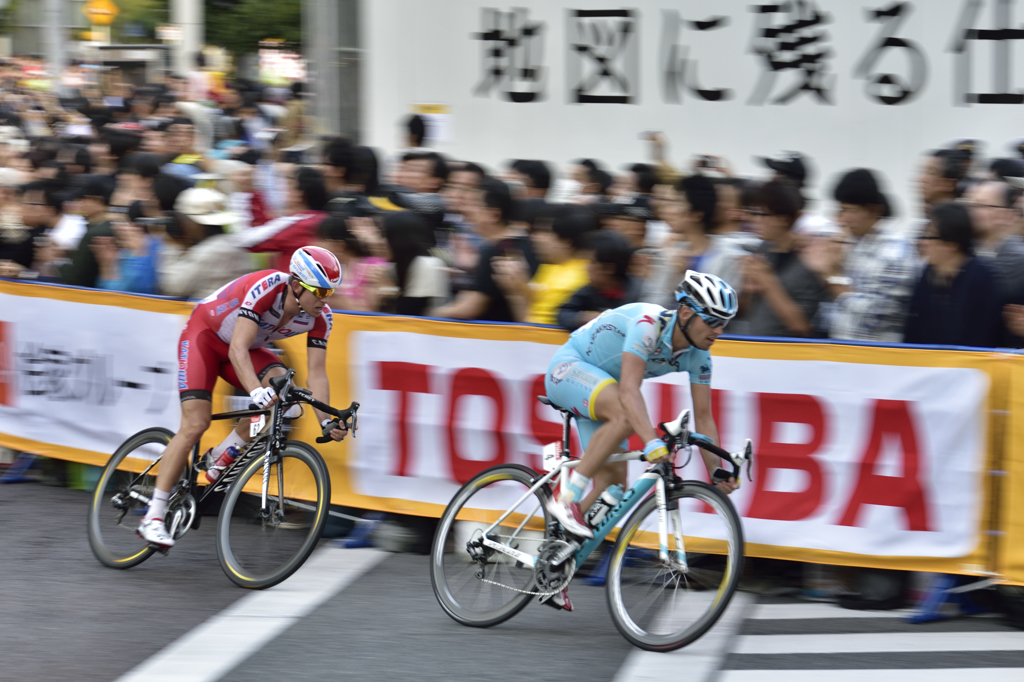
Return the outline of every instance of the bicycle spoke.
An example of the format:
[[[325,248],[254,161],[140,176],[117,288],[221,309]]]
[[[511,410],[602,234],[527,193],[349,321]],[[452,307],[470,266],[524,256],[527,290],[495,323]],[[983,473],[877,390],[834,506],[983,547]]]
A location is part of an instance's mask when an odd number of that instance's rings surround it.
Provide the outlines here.
[[[627,547],[617,546],[614,552],[608,583],[613,619],[624,636],[638,646],[655,650],[670,650],[689,643],[705,632],[721,614],[735,589],[742,559],[742,533],[737,515],[724,497],[709,488],[698,486],[683,486],[683,498],[690,496],[711,505],[712,513],[693,511],[697,506],[680,503],[680,513],[667,515],[668,556],[675,557],[678,550],[685,552],[686,567],[662,564],[656,549],[661,541],[660,520],[654,498],[645,501],[630,520],[619,541]],[[675,546],[681,536],[684,547]]]
[[[533,569],[513,557],[484,546],[480,535],[507,511],[509,515],[489,532],[488,539],[534,556],[544,539],[546,524],[542,496],[547,494],[546,489],[527,494],[535,479],[535,473],[519,466],[502,466],[484,472],[478,477],[483,482],[467,484],[456,496],[442,517],[432,549],[431,574],[435,594],[448,614],[465,624],[481,626],[492,625],[516,614],[531,598],[530,590],[533,580]],[[486,557],[482,578],[477,577],[481,557]]]

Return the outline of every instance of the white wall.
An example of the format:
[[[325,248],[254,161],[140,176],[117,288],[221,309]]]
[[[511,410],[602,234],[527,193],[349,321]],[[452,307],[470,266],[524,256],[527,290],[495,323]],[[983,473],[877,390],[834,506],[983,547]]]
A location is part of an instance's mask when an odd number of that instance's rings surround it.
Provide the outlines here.
[[[817,194],[828,196],[839,172],[862,165],[883,171],[903,217],[919,215],[915,176],[922,151],[965,137],[981,138],[991,156],[1009,156],[1008,142],[1024,135],[1021,104],[969,104],[959,87],[978,93],[1024,91],[1024,58],[1024,46],[1012,41],[969,41],[959,55],[952,50],[964,28],[1024,27],[1024,10],[1013,0],[919,0],[906,3],[895,36],[914,43],[926,62],[926,82],[917,96],[900,105],[884,105],[868,95],[866,79],[856,74],[862,60],[896,23],[869,22],[868,9],[892,7],[894,0],[825,0],[800,4],[830,14],[830,20],[816,30],[826,34],[830,56],[824,60],[830,105],[805,91],[787,105],[771,103],[801,80],[799,72],[780,72],[767,103],[751,101],[765,68],[763,58],[752,50],[758,15],[750,9],[759,1],[717,0],[713,3],[690,0],[632,0],[619,4],[593,0],[577,2],[518,0],[514,5],[474,0],[377,0],[364,3],[364,132],[370,145],[392,150],[398,145],[398,125],[416,104],[443,104],[451,107],[452,141],[435,145],[442,153],[495,166],[507,158],[541,158],[563,165],[576,157],[595,157],[613,166],[645,160],[646,148],[638,136],[644,130],[663,130],[670,140],[670,159],[679,166],[695,154],[725,155],[741,174],[763,174],[752,157],[797,149],[815,160]],[[633,104],[579,104],[572,101],[576,79],[569,35],[575,10],[631,8],[636,19]],[[483,42],[472,37],[484,30],[484,7],[509,12],[514,7],[525,8],[530,23],[541,22],[542,49],[534,60],[542,70],[542,100],[528,103],[512,103],[495,88],[488,95],[474,92],[483,79]],[[691,21],[726,16],[728,25],[704,33],[687,26],[674,39],[697,61],[701,87],[731,89],[731,100],[705,102],[686,90],[681,103],[669,102],[663,86],[669,45],[666,37],[674,11]],[[889,48],[872,70],[911,78],[910,50]],[[788,23],[789,16],[774,15],[774,25]],[[613,87],[597,94],[616,94]]]

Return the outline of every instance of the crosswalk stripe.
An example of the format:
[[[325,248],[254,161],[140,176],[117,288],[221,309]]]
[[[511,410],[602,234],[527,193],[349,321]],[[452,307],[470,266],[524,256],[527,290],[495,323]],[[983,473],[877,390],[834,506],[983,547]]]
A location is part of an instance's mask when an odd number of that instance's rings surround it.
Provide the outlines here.
[[[950,668],[948,669],[897,669],[803,670],[735,670],[725,671],[717,678],[718,682],[821,682],[825,679],[829,682],[863,682],[867,680],[874,682],[960,682],[972,676],[990,682],[1020,682],[1024,677],[1024,668]]]
[[[923,631],[919,633],[903,633],[767,635],[749,635],[740,637],[734,654],[819,654],[844,653],[936,652],[991,651],[1024,651],[1024,632],[950,632],[938,633]]]
[[[746,593],[736,592],[729,606],[716,625],[693,644],[670,653],[657,653],[636,649],[631,652],[615,676],[614,682],[657,682],[678,677],[681,671],[685,671],[685,678],[692,682],[702,682],[711,679],[728,649],[731,640],[742,623],[752,597]]]
[[[833,604],[825,603],[784,603],[780,604],[758,604],[749,618],[763,620],[769,619],[788,620],[823,618],[904,618],[911,614],[913,610],[907,609],[880,611],[865,611],[844,609]]]
[[[211,682],[219,679],[273,638],[294,624],[373,567],[388,554],[378,550],[324,548],[319,550],[288,580],[270,589],[248,595],[180,638],[120,678],[116,682]]]

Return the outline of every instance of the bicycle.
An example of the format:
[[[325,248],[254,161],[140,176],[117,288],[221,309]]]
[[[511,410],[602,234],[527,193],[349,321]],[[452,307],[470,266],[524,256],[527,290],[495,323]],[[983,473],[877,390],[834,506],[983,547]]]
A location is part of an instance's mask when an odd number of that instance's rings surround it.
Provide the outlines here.
[[[172,490],[164,520],[171,536],[178,541],[190,528],[198,528],[203,514],[218,513],[216,541],[218,559],[228,578],[243,588],[263,589],[284,581],[306,561],[318,542],[329,513],[330,483],[327,467],[318,451],[303,442],[286,440],[283,429],[286,412],[293,406],[305,403],[344,422],[354,435],[359,404],[354,402],[346,410],[338,410],[315,399],[309,390],[293,385],[294,369],[270,382],[281,399],[267,409],[251,408],[212,415],[212,420],[250,418],[251,440],[214,483],[200,485],[199,474],[207,469],[199,457],[199,443],[194,446],[180,481]],[[111,457],[100,475],[88,513],[88,535],[91,548],[99,562],[111,568],[126,569],[137,566],[161,549],[136,536],[136,528],[150,501],[162,453],[174,434],[163,427],[142,430],[126,440]],[[325,443],[331,439],[322,435],[315,442]]]
[[[593,530],[594,539],[581,540],[567,534],[546,510],[556,481],[563,482],[580,461],[569,457],[571,412],[556,407],[563,417],[561,448],[545,448],[545,475],[518,464],[498,465],[479,473],[459,490],[442,514],[432,546],[430,571],[433,590],[444,612],[466,626],[488,627],[504,622],[521,611],[533,598],[544,599],[566,588],[583,562],[632,510],[619,532],[611,552],[606,585],[609,608],[618,631],[635,646],[652,651],[670,651],[692,643],[710,629],[726,609],[739,583],[743,560],[743,533],[740,518],[727,496],[709,484],[676,476],[673,462],[678,450],[695,445],[718,455],[733,466],[732,476],[739,480],[742,466],[746,462],[748,480],[753,453],[749,438],[741,452],[729,454],[705,436],[688,430],[689,410],[682,411],[675,421],[659,425],[674,457],[668,461],[652,464]],[[641,450],[612,455],[611,462],[645,460]],[[542,403],[554,406],[546,397],[538,396]]]

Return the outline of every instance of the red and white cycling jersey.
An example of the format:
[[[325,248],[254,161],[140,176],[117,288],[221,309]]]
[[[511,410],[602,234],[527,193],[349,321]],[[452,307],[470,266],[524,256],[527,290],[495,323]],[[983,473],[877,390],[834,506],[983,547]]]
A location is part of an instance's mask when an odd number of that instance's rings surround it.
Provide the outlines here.
[[[255,321],[259,328],[250,348],[254,349],[266,346],[269,342],[308,332],[308,346],[326,348],[333,322],[331,309],[325,305],[319,317],[311,316],[302,311],[286,324],[278,329],[286,297],[292,295],[288,290],[288,274],[274,270],[262,270],[236,279],[199,302],[191,317],[192,321],[202,322],[226,343],[230,343],[235,324],[240,315]]]

